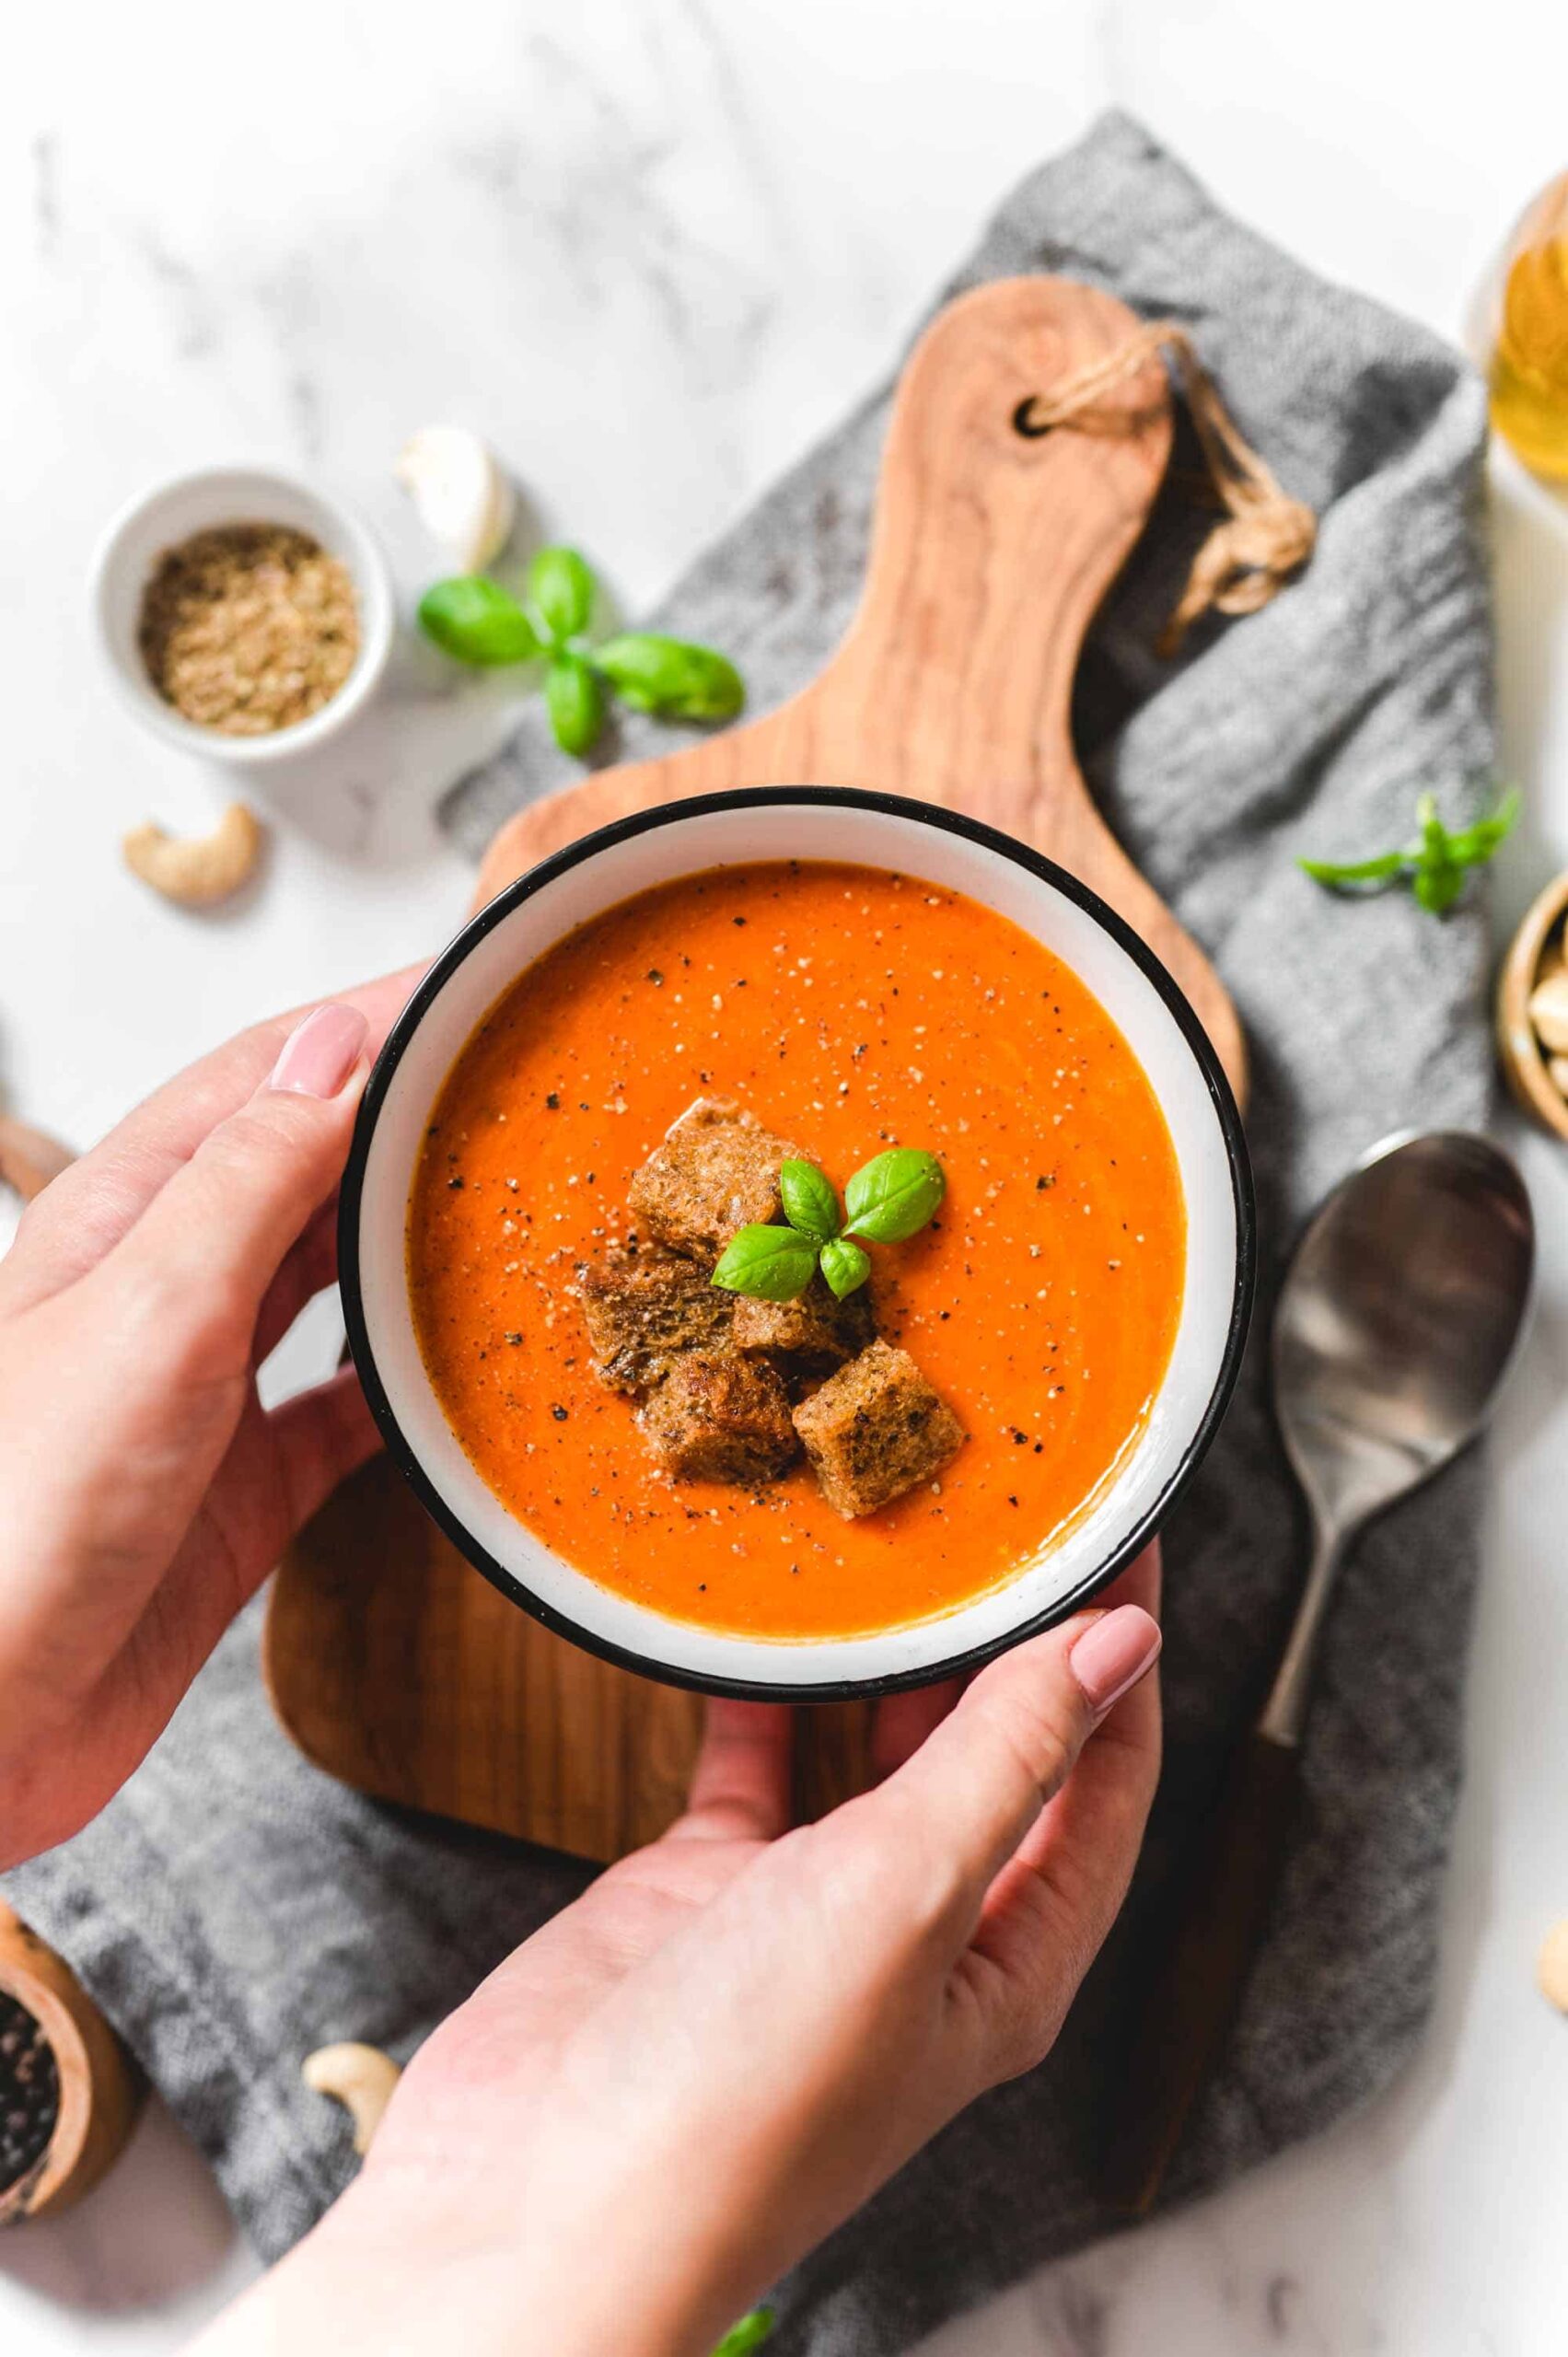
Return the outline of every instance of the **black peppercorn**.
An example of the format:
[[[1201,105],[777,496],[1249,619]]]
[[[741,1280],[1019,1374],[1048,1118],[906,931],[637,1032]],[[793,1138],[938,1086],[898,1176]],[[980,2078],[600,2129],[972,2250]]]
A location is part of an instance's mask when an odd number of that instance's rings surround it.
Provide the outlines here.
[[[59,2113],[59,2077],[55,2055],[37,2020],[13,1997],[0,1991],[0,2200],[39,2167],[52,2142]]]

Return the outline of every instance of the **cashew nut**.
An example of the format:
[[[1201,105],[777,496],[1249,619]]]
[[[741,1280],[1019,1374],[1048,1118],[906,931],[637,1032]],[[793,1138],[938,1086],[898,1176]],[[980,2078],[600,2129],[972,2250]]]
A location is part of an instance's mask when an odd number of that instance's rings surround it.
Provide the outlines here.
[[[1558,971],[1538,981],[1529,998],[1527,1010],[1530,1021],[1542,1046],[1551,1052],[1561,1052],[1568,1049],[1568,971]]]
[[[1546,1935],[1539,1951],[1537,1962],[1538,1983],[1544,1996],[1560,2010],[1568,2013],[1568,1921],[1558,1922]]]
[[[214,832],[199,838],[175,838],[153,822],[136,829],[123,838],[123,856],[134,873],[166,898],[186,907],[206,906],[228,897],[247,880],[257,864],[262,839],[261,825],[248,806],[237,801],[228,806]]]
[[[0,1183],[8,1186],[26,1202],[31,1201],[75,1159],[70,1151],[48,1135],[9,1118],[0,1118]]]
[[[354,2150],[362,2156],[366,2153],[401,2074],[401,2067],[380,2049],[363,2043],[344,2042],[319,2049],[307,2058],[302,2068],[302,2080],[310,2090],[341,2102],[353,2117]]]

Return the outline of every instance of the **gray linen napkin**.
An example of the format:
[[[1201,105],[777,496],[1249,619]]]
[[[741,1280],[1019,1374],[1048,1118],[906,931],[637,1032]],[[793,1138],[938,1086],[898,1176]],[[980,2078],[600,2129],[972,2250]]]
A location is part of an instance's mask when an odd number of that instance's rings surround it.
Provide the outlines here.
[[[1123,841],[1219,965],[1249,1028],[1265,1271],[1255,1344],[1224,1435],[1167,1533],[1168,1766],[1140,1875],[1143,1900],[1161,1893],[1282,1638],[1302,1559],[1297,1512],[1264,1407],[1261,1342],[1279,1261],[1310,1203],[1369,1143],[1403,1123],[1482,1123],[1489,1107],[1481,916],[1471,907],[1436,923],[1400,894],[1357,906],[1322,895],[1293,865],[1299,850],[1354,855],[1402,837],[1419,787],[1472,809],[1492,764],[1488,598],[1475,517],[1484,404],[1459,360],[1423,331],[1317,279],[1226,216],[1132,122],[1113,115],[1010,198],[956,285],[1036,268],[1078,275],[1189,326],[1244,430],[1322,523],[1311,570],[1256,618],[1203,626],[1174,666],[1151,652],[1205,519],[1170,492],[1092,636],[1079,683],[1075,733],[1091,782]],[[150,1760],[92,1829],[10,1878],[14,1903],[73,1960],[203,2148],[262,2254],[283,2252],[345,2182],[352,2159],[337,2116],[297,2084],[300,2055],[329,2038],[362,2036],[404,2054],[501,1955],[582,1884],[585,1869],[362,1800],[310,1770],[276,1731],[259,1682],[254,1608],[228,1637]],[[1181,2157],[1173,2196],[1209,2188],[1368,2098],[1410,2056],[1431,2000],[1438,1892],[1459,1770],[1459,1697],[1475,1563],[1480,1469],[1469,1460],[1367,1535],[1335,1606],[1305,1759],[1308,1803],[1275,1922],[1225,2058]],[[1136,1898],[1045,2067],[980,2103],[784,2285],[781,2348],[823,2357],[882,2357],[1030,2267],[1105,2228],[1087,2165],[1103,2092],[1147,1962]],[[761,709],[807,679],[836,641],[856,599],[887,400],[881,395],[819,448],[683,580],[655,620],[735,653]],[[567,772],[537,724],[453,794],[448,819],[476,853],[502,817]],[[633,755],[671,739],[633,718],[620,749]]]

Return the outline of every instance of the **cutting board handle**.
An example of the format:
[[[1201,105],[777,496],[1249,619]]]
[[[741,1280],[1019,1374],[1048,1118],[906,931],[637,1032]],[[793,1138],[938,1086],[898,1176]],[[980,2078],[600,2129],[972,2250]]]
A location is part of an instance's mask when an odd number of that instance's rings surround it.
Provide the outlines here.
[[[922,339],[902,376],[889,422],[865,592],[854,623],[833,660],[787,712],[814,715],[821,752],[849,784],[869,758],[886,787],[886,715],[907,716],[896,758],[904,790],[925,799],[974,808],[1008,832],[1034,842],[1056,829],[1060,803],[1091,810],[1070,743],[1070,698],[1083,641],[1095,611],[1141,532],[1167,460],[1171,431],[1167,378],[1156,357],[1070,424],[1040,433],[1030,424],[1030,401],[1127,342],[1138,322],[1112,297],[1064,281],[1031,277],[985,284],[948,306]]]
[[[1128,343],[1140,323],[1115,297],[1067,280],[1037,276],[989,283],[955,300],[926,331],[905,366],[889,423],[865,592],[852,628],[820,675],[778,709],[661,758],[597,772],[521,811],[498,833],[482,866],[482,903],[549,853],[610,821],[685,795],[764,784],[856,785],[964,809],[1039,849],[1097,889],[1163,958],[1193,1002],[1239,1094],[1246,1074],[1236,1014],[1206,959],[1121,849],[1096,809],[1072,751],[1070,700],[1083,642],[1095,612],[1142,530],[1167,463],[1172,431],[1168,379],[1156,356],[1066,424],[1030,432],[1029,401]]]

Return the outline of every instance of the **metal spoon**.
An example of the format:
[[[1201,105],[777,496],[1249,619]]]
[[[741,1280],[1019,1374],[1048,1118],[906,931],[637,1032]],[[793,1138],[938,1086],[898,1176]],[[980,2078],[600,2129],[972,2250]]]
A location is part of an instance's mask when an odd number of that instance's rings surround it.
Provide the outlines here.
[[[1327,1198],[1298,1244],[1278,1302],[1272,1338],[1274,1403],[1287,1454],[1312,1510],[1314,1548],[1296,1620],[1257,1731],[1273,1744],[1297,1744],[1305,1724],[1318,1635],[1345,1549],[1364,1523],[1446,1464],[1484,1425],[1523,1328],[1532,1277],[1535,1238],[1529,1198],[1515,1164],[1501,1148],[1473,1132],[1434,1132],[1385,1141]]]
[[[1340,1562],[1363,1525],[1446,1465],[1484,1425],[1523,1328],[1532,1277],[1535,1236],[1528,1196],[1512,1159],[1482,1135],[1434,1131],[1386,1140],[1332,1191],[1310,1222],[1287,1271],[1274,1316],[1272,1366],[1276,1410],[1287,1453],[1311,1508],[1314,1546],[1295,1619],[1263,1712],[1237,1757],[1199,1868],[1184,1890],[1182,1916],[1137,2033],[1110,2158],[1112,2198],[1133,2213],[1150,2207],[1234,2013],[1267,1924],[1298,1795],[1297,1759],[1317,1648]]]

